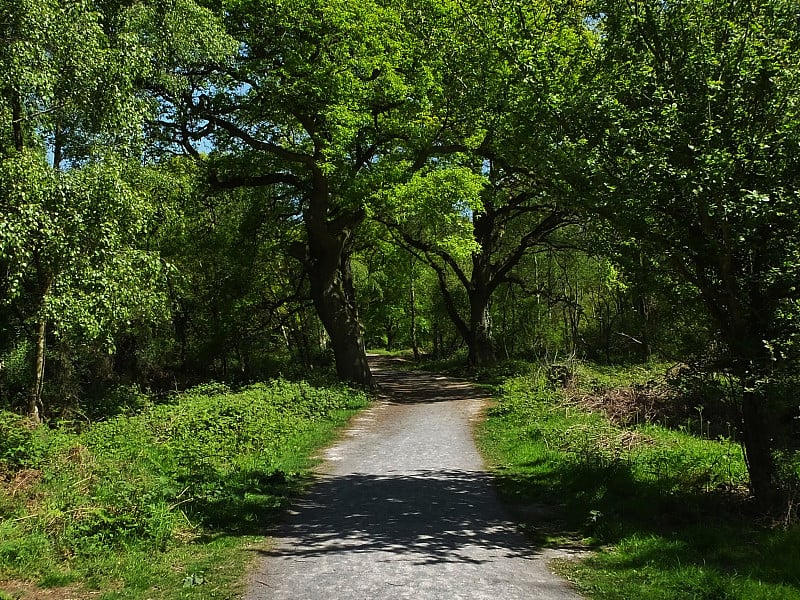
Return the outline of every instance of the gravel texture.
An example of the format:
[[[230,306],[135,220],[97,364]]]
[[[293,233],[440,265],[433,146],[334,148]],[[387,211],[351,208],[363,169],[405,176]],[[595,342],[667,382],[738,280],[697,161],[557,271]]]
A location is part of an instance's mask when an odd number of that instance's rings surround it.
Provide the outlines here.
[[[536,548],[513,524],[500,504],[472,439],[473,422],[480,417],[485,399],[481,392],[467,383],[436,375],[392,370],[392,360],[372,358],[373,371],[381,387],[383,398],[356,418],[340,442],[326,450],[320,480],[302,500],[298,501],[250,578],[246,600],[303,599],[484,599],[501,600],[524,599],[561,600],[580,598],[568,584],[548,571],[547,561],[560,553]]]

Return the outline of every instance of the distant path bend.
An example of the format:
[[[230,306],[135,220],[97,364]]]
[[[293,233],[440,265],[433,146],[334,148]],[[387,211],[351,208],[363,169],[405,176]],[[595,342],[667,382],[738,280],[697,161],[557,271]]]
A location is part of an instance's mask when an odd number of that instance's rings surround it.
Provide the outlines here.
[[[371,366],[385,397],[355,419],[342,441],[326,450],[321,480],[300,500],[256,571],[251,574],[245,600],[333,600],[413,598],[423,600],[485,599],[498,600],[573,600],[579,597],[568,584],[550,572],[545,563],[552,553],[535,548],[508,518],[499,501],[472,438],[472,426],[479,417],[486,397],[469,383],[437,375],[392,370],[392,359],[371,357]]]

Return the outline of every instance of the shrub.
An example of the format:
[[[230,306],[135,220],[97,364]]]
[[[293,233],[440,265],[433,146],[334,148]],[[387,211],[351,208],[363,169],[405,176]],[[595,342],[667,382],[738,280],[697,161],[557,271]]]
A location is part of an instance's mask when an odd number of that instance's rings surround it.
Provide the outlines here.
[[[42,450],[41,443],[41,436],[35,427],[23,417],[0,409],[0,470],[14,470],[34,465],[41,456]]]
[[[0,514],[13,517],[6,524],[0,551],[0,573],[29,573],[40,576],[40,566],[78,558],[87,560],[131,549],[147,552],[159,552],[205,531],[263,529],[263,525],[303,483],[303,477],[286,469],[287,459],[302,451],[304,440],[342,410],[364,407],[366,395],[343,386],[319,388],[306,383],[279,381],[254,385],[235,392],[217,385],[200,387],[172,398],[173,403],[156,405],[144,401],[142,413],[132,416],[121,415],[87,426],[80,432],[67,428],[27,428],[24,418],[0,411],[0,458],[8,469],[39,468],[36,485],[18,489],[0,490]]]

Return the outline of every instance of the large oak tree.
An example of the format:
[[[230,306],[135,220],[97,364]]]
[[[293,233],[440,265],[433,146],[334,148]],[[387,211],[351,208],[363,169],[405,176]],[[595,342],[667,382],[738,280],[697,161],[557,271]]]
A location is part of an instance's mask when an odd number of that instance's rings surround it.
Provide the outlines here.
[[[330,338],[338,373],[344,380],[371,385],[351,270],[354,234],[365,217],[364,203],[388,174],[380,169],[387,156],[407,148],[415,134],[415,126],[425,110],[428,79],[418,56],[417,43],[402,25],[402,4],[376,1],[354,3],[335,0],[282,3],[242,0],[225,3],[225,21],[229,34],[239,41],[239,51],[231,63],[193,72],[194,87],[178,97],[165,95],[173,111],[163,121],[188,152],[200,158],[196,142],[206,140],[215,148],[208,161],[211,184],[219,188],[268,185],[278,187],[302,223],[305,236],[292,249],[309,278],[311,294],[318,314]]]
[[[564,150],[565,122],[570,119],[572,97],[593,38],[586,27],[579,7],[570,3],[514,2],[429,2],[410,27],[425,43],[427,58],[439,79],[440,92],[431,108],[432,123],[408,169],[410,177],[395,189],[377,217],[395,232],[400,242],[436,271],[447,312],[469,349],[468,362],[476,368],[496,361],[489,310],[492,298],[499,287],[517,281],[516,268],[527,255],[559,244],[555,233],[573,221],[570,208],[575,194],[562,173],[573,156]],[[469,306],[462,310],[456,305],[455,288],[465,292]]]

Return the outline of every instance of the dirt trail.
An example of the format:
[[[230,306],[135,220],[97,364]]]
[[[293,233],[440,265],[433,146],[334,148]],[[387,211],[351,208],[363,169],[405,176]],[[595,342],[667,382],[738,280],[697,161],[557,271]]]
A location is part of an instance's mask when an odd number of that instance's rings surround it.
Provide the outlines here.
[[[326,450],[321,479],[293,511],[251,578],[246,600],[300,599],[481,599],[504,600],[521,599],[564,600],[579,596],[547,569],[546,560],[555,554],[534,548],[509,519],[500,504],[472,439],[472,423],[479,417],[485,398],[470,384],[437,375],[392,370],[392,359],[372,358],[373,371],[385,397],[357,418],[341,442]]]

